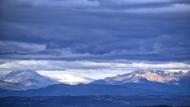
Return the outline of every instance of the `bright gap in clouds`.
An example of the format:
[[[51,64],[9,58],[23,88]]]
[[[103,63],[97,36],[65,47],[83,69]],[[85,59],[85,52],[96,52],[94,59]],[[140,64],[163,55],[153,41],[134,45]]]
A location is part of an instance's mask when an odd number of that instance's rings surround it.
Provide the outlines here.
[[[162,70],[174,72],[179,71],[185,71],[183,72],[190,70],[190,65],[189,63],[179,62],[154,62],[124,61],[82,61],[84,60],[77,61],[73,61],[53,60],[10,60],[12,61],[6,60],[1,60],[0,68],[0,72],[6,71],[21,70],[34,70],[38,72],[43,75],[50,76],[61,76],[58,78],[64,78],[69,81],[71,81],[67,79],[71,77],[74,78],[77,76],[77,78],[71,82],[75,85],[76,81],[81,81],[93,79],[103,79],[103,78],[127,73],[137,70],[144,70],[148,69],[157,70]]]

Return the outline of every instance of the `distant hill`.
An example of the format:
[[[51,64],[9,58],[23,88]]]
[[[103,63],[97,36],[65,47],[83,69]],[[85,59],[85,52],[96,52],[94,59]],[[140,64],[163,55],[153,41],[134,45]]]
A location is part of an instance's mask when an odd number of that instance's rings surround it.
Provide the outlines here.
[[[59,84],[53,85],[43,88],[37,89],[33,89],[22,91],[4,90],[0,90],[0,95],[1,97],[6,96],[60,96],[64,95],[75,96],[80,96],[99,95],[103,95],[122,96],[131,96],[136,95],[134,96],[145,95],[176,95],[181,96],[186,95],[190,95],[189,87],[184,88],[184,87],[173,85],[169,85],[157,83],[143,84],[129,83],[131,84],[120,86],[122,85],[107,85],[89,84],[70,85],[63,84]]]
[[[0,98],[0,106],[3,107],[189,107],[190,104],[189,99],[190,101],[190,97],[186,96],[50,96],[38,96],[34,97],[12,97]]]

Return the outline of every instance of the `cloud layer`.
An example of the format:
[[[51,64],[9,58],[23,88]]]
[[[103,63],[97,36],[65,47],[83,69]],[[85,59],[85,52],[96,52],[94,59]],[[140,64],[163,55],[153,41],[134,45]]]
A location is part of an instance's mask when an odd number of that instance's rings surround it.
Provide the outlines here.
[[[21,54],[34,53],[45,50],[46,49],[46,45],[40,44],[27,43],[23,42],[7,41],[0,41],[0,54],[19,54],[19,53]]]
[[[113,0],[2,0],[0,4],[1,15],[0,18],[0,59],[47,59],[86,60],[113,60],[117,59],[134,60],[170,61],[190,61],[190,56],[189,30],[190,28],[189,22],[190,16],[190,5],[188,0],[155,0],[157,1],[149,0]]]
[[[55,73],[55,75],[63,74],[67,75],[77,75],[83,77],[87,77],[93,79],[101,79],[109,76],[113,76],[121,74],[123,74],[137,70],[144,70],[148,69],[157,70],[164,70],[173,72],[174,71],[182,71],[186,72],[186,71],[190,70],[190,65],[189,63],[175,62],[164,62],[166,63],[160,62],[153,62],[125,61],[72,61],[46,60],[13,60],[15,61],[7,60],[1,60],[0,69],[0,74],[4,72],[4,71],[23,70],[29,69],[30,70],[34,70],[39,72],[42,74],[48,74]]]
[[[147,11],[145,13],[149,12],[151,10],[154,12],[180,12],[184,12],[184,10],[189,12],[190,11],[189,7],[190,7],[189,3],[190,3],[188,0],[146,0],[3,0],[2,3],[4,5],[8,5],[6,4],[13,5],[23,6],[42,7],[55,7],[68,8],[72,8],[79,9],[84,8],[88,10],[102,11],[106,12],[107,10],[111,11],[124,12],[137,12],[134,10],[138,9],[139,10],[143,10]],[[177,5],[179,5],[179,7],[174,7]],[[162,10],[163,11],[158,11],[158,10]],[[143,11],[140,12],[144,13]],[[149,9],[148,10],[148,11],[145,10]],[[185,3],[185,8],[184,6]],[[169,11],[168,9],[169,7]]]

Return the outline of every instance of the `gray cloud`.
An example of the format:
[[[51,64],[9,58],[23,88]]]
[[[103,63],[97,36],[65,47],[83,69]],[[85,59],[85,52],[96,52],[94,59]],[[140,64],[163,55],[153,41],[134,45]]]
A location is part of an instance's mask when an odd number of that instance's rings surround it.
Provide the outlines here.
[[[188,13],[189,9],[189,5],[187,1],[160,1],[156,2],[148,1],[144,1],[136,3],[138,1],[117,1],[120,2],[125,2],[127,3],[114,3],[110,4],[107,2],[115,2],[106,0],[104,1],[97,1],[100,3],[99,7],[77,8],[68,5],[67,7],[62,6],[58,8],[55,6],[45,6],[39,5],[33,6],[13,4],[10,6],[1,6],[0,27],[0,41],[11,41],[18,44],[21,43],[19,46],[15,45],[15,46],[8,42],[4,42],[2,46],[1,53],[5,53],[0,58],[22,58],[61,59],[67,58],[74,59],[101,59],[106,60],[111,59],[156,60],[178,60],[182,61],[186,60],[190,60],[189,51],[189,32],[190,26],[188,22],[190,17]],[[96,1],[91,1],[83,0],[86,2],[98,2]],[[32,49],[30,44],[36,44]],[[61,1],[62,2],[74,2],[73,0],[69,1]],[[129,4],[127,2],[135,2]],[[120,6],[120,4],[124,4],[124,6]],[[23,43],[27,44],[25,47]]]
[[[46,49],[46,45],[41,44],[29,43],[23,42],[7,41],[0,41],[0,54],[21,54],[34,53],[45,50]]]
[[[7,1],[3,0],[3,3],[7,3],[11,5],[17,4],[15,5],[19,5],[23,6],[21,5],[35,6],[33,7],[38,6],[46,6],[50,7],[48,6],[53,7],[97,7],[99,4],[99,2],[95,0],[90,1],[92,0],[9,0]]]
[[[158,3],[156,4],[165,3],[178,3],[180,2],[185,3],[183,2],[187,3],[189,1],[185,0],[156,0],[157,1],[153,0],[116,0],[118,1],[114,0],[9,0],[6,2],[12,3],[10,2],[16,3],[31,4],[33,6],[88,6],[86,7],[90,6],[94,7],[92,6],[110,5],[128,5],[145,4],[154,4]]]
[[[40,7],[50,7],[57,8],[55,7],[64,8],[70,8],[80,10],[96,11],[107,12],[122,12],[126,13],[130,12],[139,13],[151,13],[158,12],[156,13],[165,12],[188,12],[190,11],[189,6],[190,8],[189,4],[190,2],[187,0],[144,0],[7,0],[3,0],[2,2],[3,6],[10,4],[9,5],[25,6]]]

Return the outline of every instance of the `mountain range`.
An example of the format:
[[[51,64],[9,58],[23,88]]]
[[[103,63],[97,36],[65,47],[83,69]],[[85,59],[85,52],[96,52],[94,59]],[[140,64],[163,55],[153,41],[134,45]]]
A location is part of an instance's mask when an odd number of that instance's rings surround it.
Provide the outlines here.
[[[2,76],[0,76],[0,96],[48,96],[71,95],[75,96],[86,95],[140,95],[190,95],[190,72],[172,72],[148,70],[140,70],[128,73],[123,75],[119,75],[99,80],[95,80],[87,84],[76,84],[74,85],[66,84],[55,79],[49,78],[45,76],[43,76],[38,73],[34,71],[28,70],[21,70],[17,71],[13,71],[6,74]]]
[[[148,82],[154,82],[166,84],[177,84],[175,85],[179,84],[179,82],[182,78],[186,77],[190,77],[190,71],[186,72],[178,71],[180,72],[171,72],[156,70],[158,71],[150,70],[140,70],[132,72],[122,75],[120,75],[112,77],[108,77],[104,79],[100,80],[97,80],[92,83],[101,84],[118,85],[122,85],[130,83],[141,83],[146,81],[146,82],[150,81]]]

